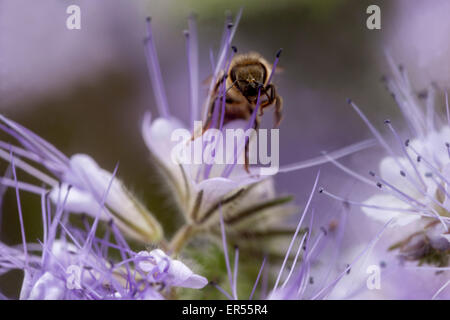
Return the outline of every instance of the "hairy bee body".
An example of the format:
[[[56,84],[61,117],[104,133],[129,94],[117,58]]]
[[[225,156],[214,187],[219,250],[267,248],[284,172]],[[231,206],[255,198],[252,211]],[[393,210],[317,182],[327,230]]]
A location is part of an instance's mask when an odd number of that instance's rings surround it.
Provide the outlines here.
[[[254,124],[256,130],[259,126],[259,116],[263,115],[263,110],[271,105],[275,104],[275,126],[278,126],[281,120],[282,98],[276,92],[274,85],[268,82],[272,67],[263,57],[256,53],[252,52],[247,54],[240,54],[235,56],[231,62],[228,73],[225,77],[222,75],[217,82],[214,89],[208,113],[208,118],[206,122],[206,128],[210,128],[213,113],[216,105],[216,101],[221,95],[221,88],[225,78],[226,84],[225,109],[224,124],[237,119],[249,120],[253,111],[257,104],[258,92],[260,89],[260,100],[259,113]]]
[[[219,76],[214,88],[208,109],[207,118],[203,129],[203,133],[212,126],[219,127],[219,120],[222,112],[221,103],[217,103],[223,98],[223,83],[225,80],[225,113],[223,117],[223,125],[233,120],[249,120],[258,103],[258,92],[260,96],[259,106],[259,110],[252,128],[259,129],[260,117],[263,115],[264,109],[273,105],[275,106],[275,112],[274,127],[278,126],[282,119],[282,99],[276,92],[275,86],[269,82],[272,71],[272,67],[260,54],[253,52],[245,54],[239,54],[235,55],[230,64],[228,74]],[[248,142],[246,148],[245,168],[248,172]],[[216,106],[220,108],[215,113],[219,115],[213,124],[213,117]]]

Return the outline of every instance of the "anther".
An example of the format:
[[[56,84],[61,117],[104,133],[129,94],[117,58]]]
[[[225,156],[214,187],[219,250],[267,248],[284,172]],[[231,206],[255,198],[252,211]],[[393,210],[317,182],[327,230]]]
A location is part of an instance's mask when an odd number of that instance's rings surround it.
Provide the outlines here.
[[[408,147],[410,142],[410,139],[407,139],[405,142],[405,146]]]
[[[276,58],[279,58],[283,50],[283,48],[281,48],[277,51],[276,56]]]
[[[400,175],[404,177],[406,176],[406,173],[402,170],[400,170]]]

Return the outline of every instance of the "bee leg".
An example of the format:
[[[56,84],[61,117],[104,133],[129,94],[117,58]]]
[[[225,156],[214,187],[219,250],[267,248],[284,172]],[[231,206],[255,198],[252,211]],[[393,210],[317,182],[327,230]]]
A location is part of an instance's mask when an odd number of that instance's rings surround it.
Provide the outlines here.
[[[280,124],[282,120],[283,116],[282,114],[283,102],[281,97],[277,95],[275,99],[275,122],[274,127],[277,128]]]
[[[205,124],[202,128],[201,134],[200,135],[196,135],[196,132],[193,132],[192,136],[191,141],[195,140],[198,136],[202,136],[209,128],[211,125],[213,115],[214,107],[214,102],[213,102],[209,111],[207,117]]]
[[[267,100],[263,102],[260,103],[259,112],[259,116],[263,116],[264,114],[264,108],[272,104],[273,103],[273,99],[268,95],[268,91],[265,87],[263,94],[267,97]]]
[[[268,89],[270,89],[270,96],[269,100],[272,104],[275,100],[275,115],[274,128],[276,128],[280,125],[282,118],[283,99],[276,93],[276,90],[274,85],[270,84],[269,86],[268,84]]]

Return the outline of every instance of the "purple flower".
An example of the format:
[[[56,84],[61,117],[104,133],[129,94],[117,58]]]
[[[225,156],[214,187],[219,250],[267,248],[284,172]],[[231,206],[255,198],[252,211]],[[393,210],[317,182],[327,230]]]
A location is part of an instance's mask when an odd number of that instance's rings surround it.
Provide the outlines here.
[[[448,283],[442,284],[450,259],[450,239],[449,234],[450,217],[449,194],[450,173],[449,169],[450,161],[450,122],[448,96],[445,92],[445,103],[447,111],[447,119],[442,119],[435,110],[438,90],[432,84],[424,94],[416,95],[405,69],[397,66],[388,54],[388,61],[392,70],[392,76],[384,78],[387,87],[402,113],[407,125],[407,130],[397,131],[393,121],[385,120],[385,124],[393,139],[388,139],[381,134],[353,101],[349,100],[349,104],[359,115],[387,154],[380,162],[378,170],[370,170],[366,177],[334,160],[330,160],[342,170],[360,181],[371,186],[373,191],[368,199],[362,202],[344,199],[324,189],[324,194],[350,205],[360,206],[362,210],[372,221],[384,223],[392,221],[383,241],[383,246],[376,251],[373,257],[377,264],[381,261],[389,261],[385,273],[390,275],[391,286],[383,291],[383,297],[396,298],[430,298],[444,295]],[[407,287],[402,287],[408,276],[418,279],[409,282]],[[395,253],[394,260],[391,252]]]

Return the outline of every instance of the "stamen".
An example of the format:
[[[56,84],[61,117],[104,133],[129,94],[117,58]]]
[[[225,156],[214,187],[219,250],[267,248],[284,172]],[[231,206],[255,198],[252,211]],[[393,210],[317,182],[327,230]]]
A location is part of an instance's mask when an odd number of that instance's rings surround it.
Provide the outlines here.
[[[283,262],[277,277],[274,287],[272,291],[275,291],[277,288],[282,274],[286,264],[294,243],[300,230],[302,222],[305,217],[308,210],[317,186],[320,175],[320,170],[319,170],[316,176],[316,178],[311,192],[306,205],[303,212],[298,224],[295,232],[292,238],[287,251],[284,258]]]
[[[237,276],[238,270],[239,254],[239,250],[237,246],[235,248],[235,255],[234,268],[233,281],[233,285],[232,289],[233,295],[235,300],[238,300],[237,289]]]
[[[327,159],[337,167],[349,175],[353,177],[362,182],[370,185],[373,186],[373,181],[370,180],[361,175],[349,168],[343,165],[331,157],[325,152],[323,152],[324,156],[328,158]]]
[[[16,172],[15,168],[14,157],[13,159],[12,149],[10,152],[12,171],[15,183],[16,183],[15,188],[16,197],[18,209],[20,225],[22,241],[24,257],[25,268],[29,267],[28,266],[28,254],[26,238],[23,218],[22,209],[20,198]]]
[[[450,285],[450,280],[449,280],[440,288],[439,288],[437,292],[433,295],[432,300],[435,300],[439,295],[446,287]]]
[[[326,163],[330,161],[329,158],[338,159],[357,152],[368,148],[374,146],[374,139],[368,139],[343,148],[332,152],[327,153],[327,156],[321,156],[296,163],[288,165],[282,166],[279,168],[278,172],[286,173],[287,172],[308,168]]]
[[[217,289],[223,294],[230,300],[234,300],[233,297],[232,297],[222,288],[216,283],[214,282],[210,282],[210,285],[214,286]]]
[[[48,254],[45,252],[51,252],[52,247],[55,239],[56,239],[57,227],[64,211],[64,208],[71,190],[72,186],[69,185],[61,205],[59,203],[59,196],[58,198],[58,202],[55,215],[53,221],[51,221],[50,210],[48,210],[49,217],[48,221],[51,222],[50,229],[49,227],[48,241],[43,244],[42,266],[45,267],[49,262],[48,258]],[[60,193],[62,188],[59,188],[59,193]]]
[[[450,143],[446,142],[445,145],[447,149],[447,152],[450,159]]]
[[[266,258],[268,257],[264,257],[262,264],[259,271],[255,282],[252,290],[248,300],[252,300],[253,296],[255,292],[260,278],[266,262]]]
[[[40,195],[43,193],[47,192],[47,190],[41,187],[40,187],[23,182],[19,181],[15,181],[8,178],[0,178],[0,184],[6,187],[11,187],[15,188],[16,186],[21,190],[29,192],[35,194]]]
[[[428,207],[426,205],[413,198],[402,191],[388,182],[384,179],[377,175],[372,171],[369,174],[379,180],[382,184],[387,186],[388,187],[396,194],[400,196],[400,198],[403,198],[403,201],[409,204],[415,204],[420,207],[424,208]]]
[[[434,123],[434,118],[435,112],[434,108],[435,104],[435,90],[433,85],[432,83],[429,87],[428,91],[428,95],[426,103],[426,116],[427,132],[431,132],[435,130]]]
[[[240,145],[239,149],[239,153],[237,153],[237,145],[234,145],[234,154],[233,163],[226,166],[222,174],[222,177],[228,178],[231,173],[237,162],[237,158],[238,154],[240,155],[248,142],[250,137],[246,135],[245,134],[244,143]],[[256,105],[252,113],[251,118],[246,128],[245,127],[245,132],[246,132],[253,127],[256,120],[256,116],[260,105],[260,102],[261,86],[258,91],[257,102],[256,100]]]
[[[193,129],[194,120],[195,121],[198,119],[199,95],[199,64],[198,41],[198,37],[196,16],[193,14],[191,14],[188,20],[188,24],[189,32],[186,43],[187,47],[188,68],[190,81],[190,91],[191,113],[191,129]]]
[[[277,51],[276,56],[272,69],[271,73],[267,82],[267,84],[270,84],[273,76],[275,72],[276,68],[277,65],[283,49],[281,48]]]
[[[370,205],[363,202],[358,202],[345,199],[334,194],[326,190],[323,187],[319,189],[319,193],[321,193],[330,197],[338,201],[340,201],[346,204],[355,206],[362,207],[387,211],[411,213],[417,213],[419,212],[415,209],[396,208],[392,207],[386,207],[375,205]]]
[[[281,287],[282,288],[284,288],[289,280],[294,270],[300,253],[303,247],[305,239],[306,239],[307,233],[305,233],[302,238],[299,245],[293,262],[290,268],[289,273]]]
[[[28,148],[28,146],[32,146],[32,150],[36,147],[47,157],[54,159],[55,162],[59,162],[68,166],[70,161],[66,155],[65,155],[50,143],[40,137],[30,130],[15,122],[7,118],[0,114],[0,120],[4,122],[8,126],[15,132],[14,137],[18,139],[19,142]]]
[[[323,278],[321,286],[318,286],[318,288],[324,287],[329,278],[333,269],[333,267],[338,259],[341,248],[343,238],[347,219],[347,215],[345,210],[343,211],[342,212],[342,216],[339,223],[341,227],[337,235],[336,245],[336,249],[332,252],[334,252],[333,257],[330,262],[329,265],[330,266],[328,270],[327,275]]]
[[[335,287],[335,286],[339,281],[352,267],[356,262],[362,258],[366,253],[372,249],[379,240],[384,231],[386,230],[388,226],[392,223],[393,219],[390,219],[377,234],[374,238],[368,245],[347,267],[337,278],[328,285],[323,287],[316,295],[312,297],[312,300],[318,299],[321,296],[325,297],[330,290]]]
[[[220,224],[222,236],[222,242],[224,253],[227,271],[228,276],[230,284],[230,288],[233,288],[233,280],[231,271],[230,262],[228,255],[228,250],[226,236],[224,223],[222,211],[222,207],[220,206],[219,216],[220,218]]]
[[[425,135],[426,124],[424,120],[426,118],[420,107],[419,107],[414,99],[415,94],[414,93],[405,70],[404,68],[397,68],[397,67],[392,57],[388,51],[385,51],[388,63],[390,66],[396,81],[391,83],[392,87],[395,88],[394,90],[398,91],[398,95],[397,104],[400,108],[405,118],[408,122],[414,129],[419,136],[422,137]],[[401,95],[403,99],[399,99]]]
[[[226,52],[229,47],[231,42],[233,38],[242,15],[242,9],[240,9],[231,28],[231,31],[228,27],[229,25],[228,23],[224,34],[226,34],[224,43],[223,44],[219,56],[208,92],[205,104],[206,108],[204,108],[203,115],[202,119],[205,119],[207,115],[208,107],[210,104],[211,97],[215,86],[217,77],[223,65],[226,58]],[[228,34],[228,29],[230,31]]]
[[[301,296],[306,288],[307,283],[306,279],[307,279],[309,275],[310,265],[310,261],[311,245],[310,247],[311,236],[312,232],[311,232],[313,224],[315,210],[313,208],[311,211],[311,217],[306,242],[305,247],[304,258],[301,264],[299,277],[298,278],[297,283],[299,282],[297,293],[297,296]]]
[[[27,163],[19,159],[14,156],[13,155],[11,159],[11,155],[3,150],[4,149],[0,149],[0,158],[1,158],[9,162],[10,162],[14,159],[15,165],[16,167],[21,169],[27,173],[45,183],[50,186],[55,187],[58,185],[58,181],[49,176],[42,172],[37,169],[36,169]]]
[[[389,128],[397,140],[399,144],[401,147],[403,153],[406,157],[414,170],[419,180],[422,185],[423,189],[426,190],[426,185],[421,176],[415,164],[411,158],[406,150],[405,144],[403,144],[401,139],[400,138],[400,137],[396,131],[393,127],[391,123],[387,123],[387,124]]]
[[[353,108],[368,127],[369,129],[381,145],[385,148],[387,152],[395,158],[395,155],[393,151],[388,144],[384,139],[379,132],[372,124],[365,115],[354,102],[350,99],[346,100],[352,108]]]
[[[153,38],[152,30],[151,25],[151,19],[149,16],[146,20],[147,24],[147,37],[145,40],[146,48],[145,52],[147,57],[147,65],[149,72],[155,95],[156,101],[160,115],[165,118],[168,118],[170,114],[169,113],[168,102],[167,97],[162,78],[160,67],[156,50]]]
[[[439,170],[434,167],[430,162],[430,161],[425,158],[420,154],[418,152],[411,144],[407,143],[407,147],[409,147],[417,156],[417,162],[421,162],[422,160],[433,173],[433,174],[437,175],[440,179],[448,184],[450,184],[450,182],[441,174]]]
[[[445,91],[446,108],[446,112],[447,116],[448,124],[450,127],[450,115],[448,93],[449,92]]]

